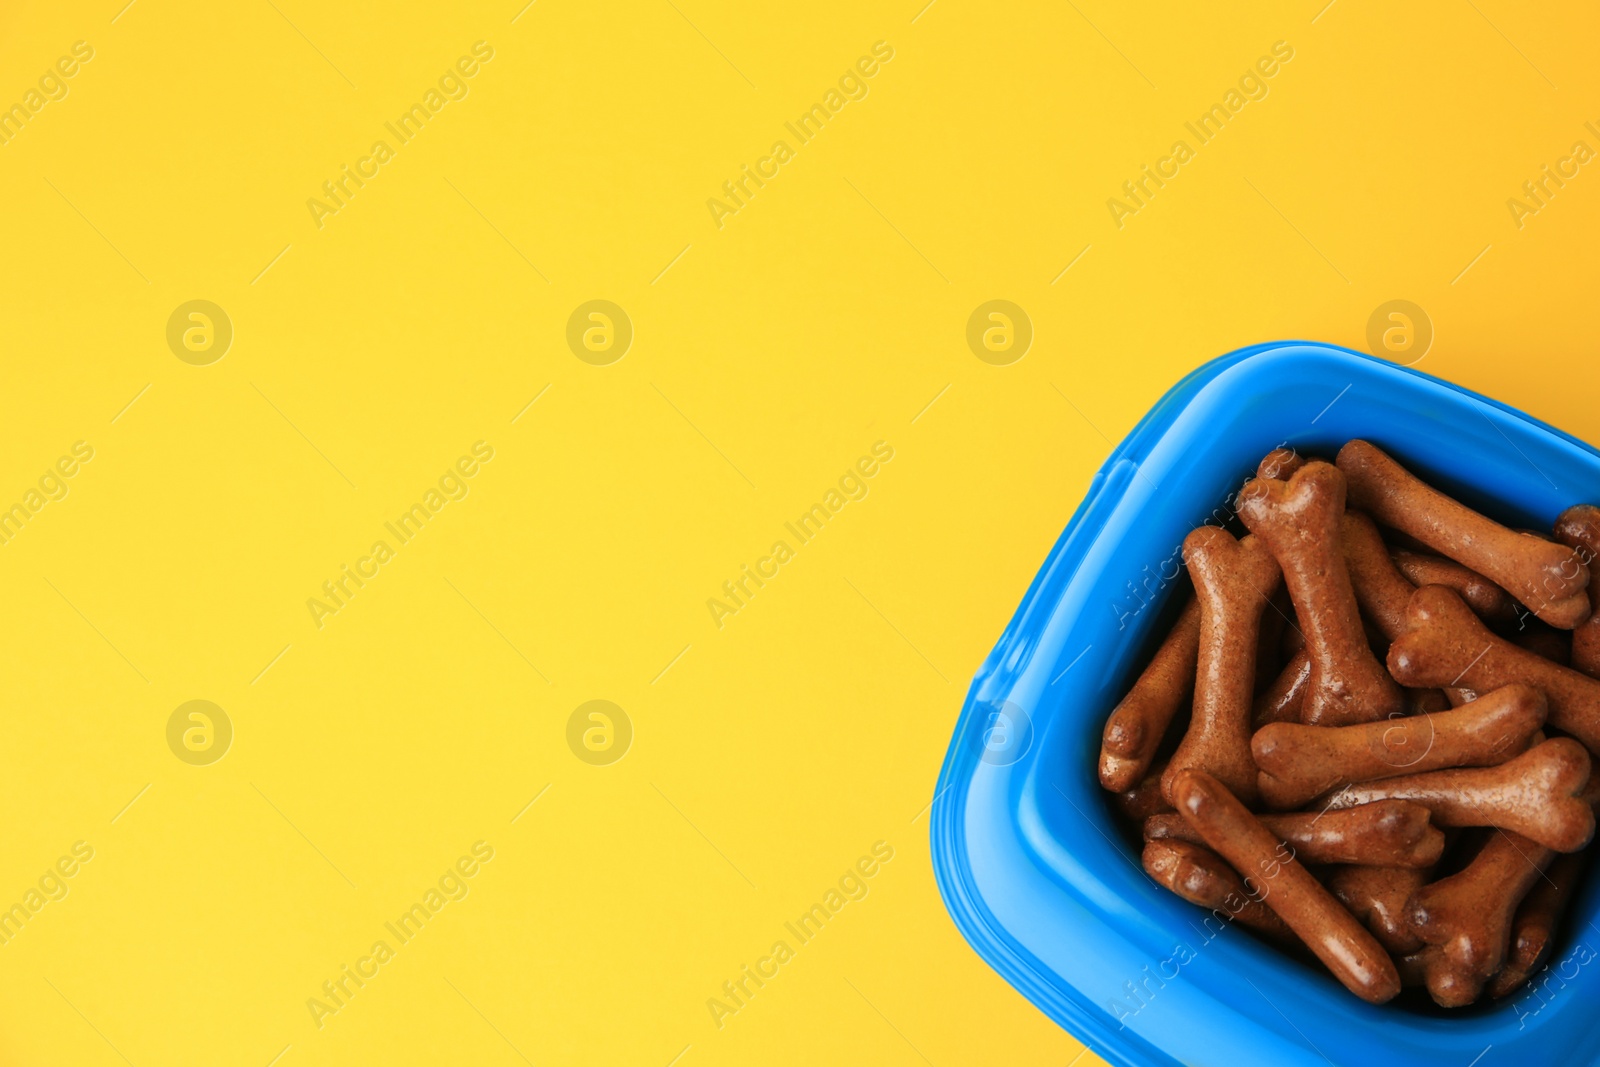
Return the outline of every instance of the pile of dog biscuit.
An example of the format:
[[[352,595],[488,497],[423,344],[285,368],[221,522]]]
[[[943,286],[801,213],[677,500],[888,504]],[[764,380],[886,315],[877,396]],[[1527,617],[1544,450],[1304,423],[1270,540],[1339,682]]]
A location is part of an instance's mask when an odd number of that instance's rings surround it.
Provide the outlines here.
[[[1418,985],[1446,1008],[1509,995],[1543,967],[1587,858],[1600,786],[1590,781],[1592,753],[1600,753],[1600,610],[1600,508],[1578,504],[1560,515],[1551,534],[1507,528],[1427,485],[1374,445],[1354,439],[1329,463],[1274,449],[1237,496],[1243,537],[1209,524],[1190,533],[1182,547],[1194,589],[1172,629],[1104,726],[1098,778],[1143,835],[1145,870],[1165,888],[1300,955],[1309,950],[1353,993],[1376,1004]]]

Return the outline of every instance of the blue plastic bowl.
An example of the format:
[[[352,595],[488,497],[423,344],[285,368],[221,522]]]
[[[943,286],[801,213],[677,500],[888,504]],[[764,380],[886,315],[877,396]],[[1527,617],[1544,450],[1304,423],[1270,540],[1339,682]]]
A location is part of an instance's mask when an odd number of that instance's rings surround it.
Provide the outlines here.
[[[1586,879],[1538,990],[1457,1012],[1361,1002],[1326,974],[1213,919],[1148,880],[1095,775],[1103,721],[1173,617],[1179,545],[1246,478],[1266,451],[1287,441],[1302,452],[1330,456],[1351,437],[1369,439],[1433,484],[1511,525],[1548,530],[1559,512],[1574,503],[1600,501],[1600,453],[1568,435],[1492,400],[1415,371],[1344,349],[1286,341],[1244,349],[1205,365],[1174,386],[1108,458],[971,686],[938,782],[931,818],[932,860],[945,904],[970,945],[1013,986],[1102,1057],[1115,1064],[1425,1065],[1490,1067],[1503,1063],[1597,1063],[1600,1040],[1595,1005],[1600,1004],[1600,877]]]

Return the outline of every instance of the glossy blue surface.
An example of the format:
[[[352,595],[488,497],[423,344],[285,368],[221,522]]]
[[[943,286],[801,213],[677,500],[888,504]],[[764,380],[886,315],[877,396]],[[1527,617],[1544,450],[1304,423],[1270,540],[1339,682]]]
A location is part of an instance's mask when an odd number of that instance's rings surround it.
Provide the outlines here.
[[[1501,1063],[1600,1063],[1600,916],[1600,877],[1587,878],[1557,944],[1545,989],[1451,1014],[1425,1005],[1368,1006],[1321,972],[1214,920],[1150,882],[1095,778],[1103,720],[1172,618],[1180,542],[1243,482],[1266,451],[1283,443],[1327,458],[1354,436],[1373,441],[1430,482],[1510,525],[1549,529],[1557,513],[1576,502],[1600,502],[1600,454],[1584,443],[1494,401],[1397,365],[1327,345],[1286,342],[1250,347],[1205,365],[1175,386],[1109,457],[971,686],[936,788],[930,828],[937,881],[956,925],[984,959],[1042,1010],[1113,1064],[1430,1065],[1492,1067]]]

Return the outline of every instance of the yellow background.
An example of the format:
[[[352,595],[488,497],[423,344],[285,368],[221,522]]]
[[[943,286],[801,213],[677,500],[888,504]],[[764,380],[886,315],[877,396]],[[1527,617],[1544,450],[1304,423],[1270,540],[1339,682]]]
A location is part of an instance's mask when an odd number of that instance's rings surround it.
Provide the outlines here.
[[[1505,203],[1600,120],[1593,13],[1481,0],[1410,5],[1257,3],[1236,11],[1106,3],[818,2],[773,8],[705,0],[430,4],[100,1],[6,6],[0,16],[0,104],[17,100],[79,39],[96,54],[0,153],[5,380],[0,392],[0,505],[10,506],[78,439],[96,455],[0,552],[5,720],[0,758],[0,907],[18,900],[79,839],[96,855],[0,952],[0,1062],[23,1064],[562,1064],[1071,1063],[1083,1050],[980,963],[948,921],[930,870],[925,808],[966,686],[1111,446],[1179,376],[1211,357],[1255,341],[1299,336],[1363,347],[1370,312],[1395,297],[1421,304],[1438,334],[1420,368],[1490,394],[1588,439],[1600,439],[1591,335],[1600,178],[1589,165],[1519,230]],[[349,605],[317,629],[305,604],[479,439],[496,457]],[[479,839],[496,850],[471,885],[319,1030],[305,1004]],[[1116,228],[1105,204],[1280,39],[1295,58],[1145,209]],[[880,439],[896,452],[855,501],[720,630],[705,604]],[[895,858],[721,1030],[705,1004],[880,839]],[[705,204],[881,39],[895,57],[747,206],[717,228]],[[479,39],[495,57],[320,230],[305,205]],[[564,343],[568,314],[594,297],[625,307],[636,337],[620,363],[590,367]],[[1036,338],[1020,363],[988,366],[964,342],[968,314],[995,297],[1025,308]],[[166,347],[168,315],[196,297],[224,307],[236,334],[221,362],[191,367]],[[191,698],[225,708],[237,735],[220,763],[187,766],[166,745],[168,716]],[[567,717],[591,698],[622,706],[636,734],[621,762],[590,767],[567,748]]]

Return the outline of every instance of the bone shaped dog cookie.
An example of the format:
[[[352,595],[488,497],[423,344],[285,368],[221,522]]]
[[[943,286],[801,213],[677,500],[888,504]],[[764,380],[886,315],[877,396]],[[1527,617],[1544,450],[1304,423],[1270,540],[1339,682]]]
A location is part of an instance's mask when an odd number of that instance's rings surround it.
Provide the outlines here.
[[[1347,510],[1341,519],[1341,543],[1354,592],[1364,617],[1371,620],[1385,641],[1390,642],[1407,628],[1406,607],[1416,587],[1396,566],[1375,523],[1365,513]],[[1445,710],[1452,705],[1442,690],[1434,688],[1405,690],[1406,714],[1414,714]],[[1510,608],[1511,600],[1499,591]]]
[[[1326,813],[1310,812],[1257,816],[1261,824],[1289,846],[1302,862],[1317,864],[1352,864],[1401,867],[1430,867],[1438,862],[1445,844],[1443,832],[1432,826],[1427,808],[1404,801],[1382,801],[1371,804]],[[1143,833],[1146,841],[1175,840],[1203,843],[1204,839],[1177,813],[1153,816],[1144,823]]]
[[[1259,631],[1255,668],[1254,690],[1259,694],[1271,686],[1281,672],[1286,658],[1282,651],[1284,633],[1293,623],[1291,617],[1293,608],[1286,590],[1280,585],[1263,610]]]
[[[1435,1000],[1445,1007],[1462,1006],[1475,1000],[1484,983],[1499,970],[1507,952],[1513,915],[1519,904],[1556,853],[1516,833],[1494,833],[1466,869],[1415,891],[1406,907],[1411,927],[1424,942],[1439,949],[1424,967],[1428,987]]]
[[[1571,666],[1571,651],[1573,638],[1575,633],[1556,629],[1535,619],[1528,619],[1522,629],[1510,637],[1513,644],[1562,666]]]
[[[1592,750],[1600,750],[1600,681],[1511,643],[1490,632],[1454,592],[1440,586],[1428,586],[1416,591],[1408,608],[1409,629],[1391,644],[1387,657],[1390,672],[1406,686],[1467,687],[1480,693],[1517,682],[1544,691],[1549,705],[1548,724],[1578,738]]]
[[[1494,691],[1463,708],[1344,727],[1321,727],[1282,722],[1263,727],[1252,737],[1252,755],[1260,771],[1257,785],[1268,808],[1291,810],[1341,785],[1464,766],[1485,766],[1500,763],[1522,753],[1528,738],[1546,722],[1546,700],[1540,690],[1513,684]]]
[[[1166,760],[1154,764],[1141,780],[1131,788],[1116,794],[1113,801],[1126,818],[1141,823],[1152,815],[1174,811],[1162,795],[1160,783],[1167,766]]]
[[[1491,982],[1488,990],[1493,997],[1499,998],[1511,994],[1543,965],[1551,951],[1555,928],[1582,878],[1589,859],[1586,853],[1556,854],[1545,870],[1544,875],[1519,905],[1513,920],[1507,955],[1502,970]],[[1600,806],[1600,777],[1592,776],[1579,797],[1593,809]]]
[[[1438,552],[1482,574],[1501,586],[1551,625],[1570,630],[1589,615],[1589,600],[1585,591],[1590,575],[1572,548],[1512,531],[1425,484],[1379,449],[1366,441],[1352,440],[1341,449],[1336,463],[1348,480],[1350,504],[1372,515],[1377,521],[1408,534]]]
[[[1311,673],[1311,663],[1309,655],[1303,647],[1291,656],[1279,675],[1255,700],[1252,719],[1256,728],[1272,722],[1299,722],[1306,689]]]
[[[1201,771],[1182,771],[1174,783],[1174,795],[1179,812],[1201,835],[1209,846],[1238,870],[1251,872],[1251,878],[1265,890],[1264,901],[1348,989],[1371,1003],[1385,1003],[1400,991],[1397,969],[1381,945],[1287,850],[1285,846],[1216,779]]]
[[[1280,447],[1269,452],[1260,462],[1257,468],[1257,477],[1286,481],[1308,461],[1291,448]]]
[[[1404,628],[1404,609],[1415,588],[1395,566],[1375,524],[1361,512],[1346,512],[1341,518],[1341,545],[1358,605],[1390,640]],[[1258,728],[1272,722],[1299,722],[1311,666],[1307,650],[1302,646],[1293,653],[1282,670],[1256,699],[1253,722]],[[1406,713],[1411,714],[1445,709],[1449,704],[1443,693],[1436,689],[1406,690]]]
[[[1364,513],[1347,510],[1341,517],[1340,535],[1341,545],[1354,593],[1361,610],[1372,620],[1387,639],[1391,641],[1406,628],[1406,607],[1416,588],[1395,565],[1375,523]]]
[[[1145,870],[1159,884],[1191,903],[1215,912],[1219,911],[1280,942],[1291,944],[1296,942],[1294,934],[1278,916],[1258,900],[1237,872],[1220,856],[1199,844],[1178,840],[1159,840],[1146,843],[1142,858]]]
[[[1513,992],[1544,964],[1551,950],[1555,926],[1565,910],[1589,857],[1574,853],[1556,855],[1517,909],[1512,924],[1508,948],[1502,969],[1490,982],[1488,990],[1492,997],[1501,998]]]
[[[1107,789],[1118,793],[1133,788],[1144,775],[1175,713],[1193,691],[1200,636],[1200,603],[1192,598],[1144,671],[1107,720],[1103,734],[1099,771],[1100,782]]]
[[[1335,810],[1384,799],[1406,799],[1430,808],[1435,826],[1490,826],[1517,833],[1556,851],[1569,852],[1583,848],[1593,835],[1596,818],[1582,796],[1591,768],[1587,750],[1571,738],[1553,738],[1503,763],[1491,767],[1450,769],[1378,780],[1345,787],[1325,800],[1326,808]]]
[[[1428,881],[1430,870],[1422,867],[1387,867],[1351,865],[1337,868],[1327,877],[1326,884],[1331,893],[1367,927],[1384,947],[1396,955],[1410,954],[1422,949],[1424,944],[1411,929],[1404,908],[1411,895]]]
[[[1600,509],[1592,505],[1579,505],[1568,509],[1558,517],[1554,530],[1556,540],[1574,549],[1586,563],[1590,573],[1591,599],[1600,591]],[[1600,678],[1600,611],[1593,611],[1587,620],[1579,625],[1572,633],[1571,665],[1586,674]]]
[[[1519,613],[1518,605],[1510,594],[1487,578],[1451,559],[1400,549],[1390,551],[1391,561],[1404,578],[1414,587],[1429,585],[1442,585],[1455,590],[1480,618],[1499,624],[1514,621]]]
[[[1173,779],[1185,768],[1204,769],[1253,802],[1256,789],[1256,771],[1250,755],[1249,742],[1255,654],[1261,613],[1280,580],[1278,567],[1264,545],[1253,537],[1238,541],[1219,527],[1201,526],[1184,539],[1184,552],[1200,606],[1199,644],[1192,720],[1162,779],[1162,793],[1171,803]]]
[[[1454,706],[1449,700],[1446,692],[1439,688],[1407,688],[1403,690],[1405,702],[1405,714],[1409,716],[1434,713],[1447,710]]]
[[[1241,492],[1240,516],[1247,527],[1267,544],[1281,567],[1304,633],[1311,667],[1301,720],[1313,724],[1341,725],[1379,719],[1403,710],[1400,689],[1384,671],[1368,647],[1358,606],[1340,545],[1340,517],[1344,508],[1344,477],[1328,463],[1313,461],[1298,470],[1288,482],[1257,478]]]

